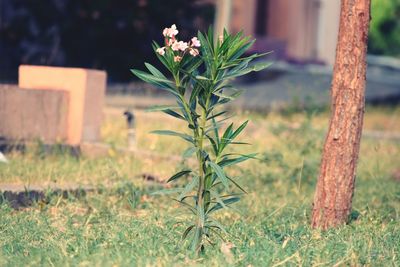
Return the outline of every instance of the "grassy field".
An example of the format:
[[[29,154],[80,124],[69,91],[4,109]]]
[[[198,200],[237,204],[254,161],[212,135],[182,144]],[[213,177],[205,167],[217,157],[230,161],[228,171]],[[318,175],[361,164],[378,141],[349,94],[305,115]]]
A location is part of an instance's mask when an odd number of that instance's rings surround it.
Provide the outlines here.
[[[187,221],[176,203],[166,197],[153,196],[149,194],[165,185],[159,183],[144,181],[141,177],[143,173],[149,173],[163,180],[191,162],[172,159],[153,159],[142,156],[122,154],[113,148],[126,146],[126,128],[121,109],[107,108],[104,125],[102,131],[103,141],[111,145],[107,156],[75,158],[63,152],[44,154],[39,145],[33,145],[24,154],[16,152],[7,155],[11,163],[0,165],[0,183],[25,185],[55,183],[62,185],[74,183],[99,187],[98,191],[79,197],[71,195],[66,197],[55,195],[48,196],[48,203],[39,202],[29,208],[13,211],[4,200],[0,207],[0,266],[133,266],[201,266],[361,266],[400,266],[400,181],[394,178],[400,174],[400,143],[383,138],[378,139],[365,136],[362,141],[352,214],[350,224],[325,232],[309,229],[311,203],[317,175],[321,149],[328,122],[328,114],[324,112],[316,114],[294,113],[285,115],[274,113],[267,114],[241,113],[233,120],[238,123],[250,118],[251,122],[242,137],[242,141],[250,141],[253,145],[238,148],[240,152],[258,152],[260,160],[249,161],[229,171],[248,192],[236,206],[238,211],[225,212],[218,215],[227,228],[229,233],[213,247],[208,247],[205,256],[200,258],[192,257],[185,248],[186,244],[180,238]],[[138,148],[164,155],[179,155],[185,148],[185,143],[172,138],[148,134],[153,129],[183,129],[187,127],[164,115],[136,111]],[[400,108],[394,109],[367,108],[364,130],[371,131],[400,132]]]

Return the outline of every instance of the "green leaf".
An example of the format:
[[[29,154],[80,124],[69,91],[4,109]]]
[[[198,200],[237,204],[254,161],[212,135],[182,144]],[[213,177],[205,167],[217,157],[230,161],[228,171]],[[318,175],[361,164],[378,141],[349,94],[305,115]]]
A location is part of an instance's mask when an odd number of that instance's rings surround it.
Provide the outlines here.
[[[215,118],[212,118],[212,122],[214,133],[214,134],[216,141],[216,142],[219,147],[220,142],[218,130],[219,128],[219,126],[218,126],[216,121]]]
[[[167,57],[161,56],[158,52],[157,54],[156,50],[161,47],[154,41],[153,42],[152,46],[155,53],[157,57],[164,66],[172,73],[172,69],[167,59],[165,58]]]
[[[187,121],[186,120],[183,116],[176,112],[170,109],[165,109],[163,110],[162,111],[162,112],[174,117],[179,119],[183,120]]]
[[[201,43],[201,47],[200,47],[205,64],[206,62],[207,67],[211,67],[209,65],[213,57],[213,53],[211,44],[209,42],[201,32],[199,30],[198,35],[198,39],[199,39]]]
[[[230,137],[231,141],[235,139],[243,130],[247,125],[248,124],[248,120],[246,121],[236,129]]]
[[[191,94],[189,102],[195,104],[197,99],[197,97],[199,94],[202,88],[200,84],[201,83],[196,83],[196,85],[195,85]]]
[[[186,239],[187,236],[190,232],[195,226],[196,225],[192,225],[188,227],[184,232],[182,236],[182,240]]]
[[[227,128],[224,133],[221,139],[221,143],[219,147],[219,155],[222,152],[229,143],[231,140],[230,135],[231,137],[233,127],[233,123],[231,123]]]
[[[227,208],[225,204],[218,194],[218,193],[213,190],[210,190],[211,195],[216,201],[216,202],[220,204],[222,208]]]
[[[173,200],[177,202],[181,205],[182,205],[186,208],[188,208],[191,212],[192,213],[195,215],[196,215],[196,209],[191,205],[185,202],[183,198],[181,201],[180,201],[176,199],[173,198]]]
[[[181,171],[177,173],[168,179],[167,182],[168,183],[177,179],[181,177],[190,173],[192,171],[190,170],[184,170],[182,171]]]
[[[230,187],[229,186],[228,180],[222,168],[217,164],[211,161],[209,161],[208,164],[214,171],[225,187],[226,188]]]
[[[252,153],[254,154],[242,155],[240,157],[228,159],[228,158],[221,160],[218,164],[220,165],[218,166],[224,167],[234,165],[241,162],[245,161],[249,159],[254,159],[254,157],[258,154],[256,153]]]
[[[199,178],[197,177],[199,176],[194,176],[190,182],[185,186],[181,193],[178,197],[177,199],[180,201],[186,196],[186,194],[190,192],[197,186]]]
[[[149,83],[157,82],[155,83],[165,84],[170,86],[170,88],[174,88],[174,83],[169,80],[165,78],[156,76],[146,73],[146,72],[134,69],[131,69],[131,72],[139,78],[146,82],[151,82]]]
[[[166,130],[156,130],[151,132],[151,133],[161,135],[175,136],[180,137],[185,140],[193,144],[194,144],[194,142],[193,138],[189,135],[183,133],[179,133],[174,131]]]
[[[255,72],[263,70],[269,67],[274,63],[270,62],[260,62],[262,63],[258,63],[252,66],[253,71],[257,71]]]
[[[217,92],[213,92],[213,94],[222,98],[227,98],[225,99],[233,100],[235,99],[242,94],[243,90],[239,90],[234,93],[230,95],[228,95],[221,93]]]
[[[208,29],[208,34],[207,39],[209,42],[209,43],[213,49],[214,51],[214,43],[215,45],[214,38],[214,34],[212,26],[210,25]]]
[[[157,106],[153,106],[145,110],[147,112],[151,112],[160,111],[176,118],[181,119],[186,121],[186,120],[182,115],[178,113],[171,109],[180,109],[182,108],[177,106],[161,105],[155,105]]]
[[[150,107],[144,110],[147,112],[152,112],[161,111],[169,109],[179,109],[181,108],[177,106],[165,105],[155,105]]]
[[[239,201],[241,199],[238,197],[233,197],[231,198],[230,198],[223,200],[224,205],[227,206],[234,203]],[[219,203],[218,203],[212,207],[207,213],[211,213],[219,210],[223,208],[223,206]]]
[[[171,93],[177,97],[180,97],[180,94],[176,91],[174,86],[175,86],[171,81],[164,79],[159,78],[145,72],[139,70],[133,69],[131,69],[131,72],[136,76],[145,82],[149,83],[157,87],[167,91]]]
[[[213,148],[214,155],[216,155],[217,157],[218,153],[218,147],[214,139],[208,135],[205,136],[209,139],[209,140]]]
[[[230,145],[253,145],[251,143],[245,142],[230,142]]]
[[[183,158],[185,159],[190,157],[199,149],[196,147],[190,147],[184,151],[182,155]]]
[[[211,81],[211,79],[200,75],[197,75],[195,78],[198,80]]]
[[[233,123],[231,123],[227,128],[224,133],[222,137],[222,140],[229,140],[230,138],[230,136],[232,132],[233,127]]]
[[[167,80],[167,79],[159,70],[149,63],[145,62],[145,65],[148,70],[155,76],[159,78]]]
[[[220,230],[225,234],[227,234],[227,232],[224,226],[223,226],[217,221],[213,219],[209,219],[207,225],[208,227],[212,227],[216,228]]]
[[[255,40],[248,40],[251,38],[246,37],[239,41],[239,42],[233,49],[229,51],[230,53],[228,56],[229,60],[234,60],[238,58],[242,55],[254,44]]]
[[[198,68],[203,62],[203,61],[200,57],[196,57],[191,59],[193,60],[191,61],[185,66],[184,67],[185,69],[181,70],[186,74],[191,75],[194,71],[198,69]]]
[[[247,194],[247,190],[246,192],[238,183],[228,176],[227,177],[238,189],[239,187],[239,191],[240,189],[243,193]]]
[[[223,111],[215,114],[210,115],[212,116],[207,117],[207,120],[210,120],[219,116],[223,115],[227,113],[227,111]]]

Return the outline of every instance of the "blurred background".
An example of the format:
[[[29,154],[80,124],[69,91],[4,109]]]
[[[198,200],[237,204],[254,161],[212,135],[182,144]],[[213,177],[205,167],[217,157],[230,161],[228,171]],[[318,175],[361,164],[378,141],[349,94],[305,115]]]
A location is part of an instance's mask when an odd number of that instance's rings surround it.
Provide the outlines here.
[[[321,154],[329,122],[329,93],[339,24],[340,0],[0,0],[0,266],[64,265],[125,266],[237,266],[300,265],[399,266],[400,210],[400,0],[372,0],[372,18],[370,30],[365,113],[353,209],[349,225],[321,234],[309,228],[311,205],[321,160]],[[217,216],[229,225],[226,242],[235,246],[229,253],[219,251],[220,242],[209,250],[210,255],[202,259],[192,258],[179,248],[184,225],[178,203],[173,203],[165,197],[153,196],[154,192],[172,185],[165,183],[172,174],[195,165],[193,152],[183,140],[149,133],[155,130],[190,131],[187,124],[160,112],[147,112],[146,108],[155,105],[177,105],[171,96],[136,79],[130,72],[131,68],[144,69],[144,62],[149,62],[163,70],[151,48],[151,41],[163,42],[162,30],[177,24],[180,40],[187,40],[212,25],[219,34],[224,27],[233,33],[240,31],[257,39],[249,53],[274,52],[259,60],[273,62],[270,68],[234,81],[244,93],[230,105],[222,131],[233,121],[235,129],[245,120],[250,122],[236,141],[246,144],[227,151],[228,155],[257,153],[258,160],[249,160],[227,171],[248,193],[238,205],[239,214],[228,212]],[[172,186],[183,186],[183,179]]]
[[[160,92],[135,80],[128,69],[135,68],[142,68],[145,60],[158,66],[150,44],[154,40],[162,42],[161,29],[175,23],[179,27],[181,39],[186,39],[196,34],[197,30],[205,30],[212,24],[220,32],[224,27],[233,32],[243,30],[245,34],[253,36],[257,41],[251,52],[275,51],[266,59],[276,62],[269,70],[238,82],[239,86],[246,87],[245,97],[235,105],[246,108],[263,109],[267,107],[279,107],[285,103],[312,104],[326,104],[328,100],[332,66],[334,61],[340,9],[340,1],[318,0],[195,0],[172,0],[166,1],[152,0],[0,0],[0,83],[16,83],[18,79],[18,66],[24,64],[89,68],[107,71],[107,94],[116,96],[129,94],[151,96]],[[369,63],[367,100],[372,103],[396,104],[400,98],[400,78],[396,77],[400,70],[400,0],[372,0],[372,18],[369,41]],[[121,105],[127,105],[133,101],[127,98]]]

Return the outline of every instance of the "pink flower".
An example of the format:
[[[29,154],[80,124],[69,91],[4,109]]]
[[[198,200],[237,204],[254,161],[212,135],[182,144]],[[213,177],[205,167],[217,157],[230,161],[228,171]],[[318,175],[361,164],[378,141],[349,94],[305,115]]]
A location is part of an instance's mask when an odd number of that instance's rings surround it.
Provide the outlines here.
[[[178,51],[180,46],[178,41],[176,41],[172,43],[171,47],[173,51]]]
[[[180,41],[179,44],[180,45],[179,48],[181,51],[185,51],[188,47],[188,43],[186,42]]]
[[[161,48],[156,49],[156,52],[160,54],[162,57],[165,53],[165,47],[161,47]]]
[[[197,49],[191,48],[189,52],[192,56],[197,57],[195,56],[199,55],[199,50]]]
[[[174,62],[180,62],[182,59],[183,58],[179,56],[175,56],[174,58]]]
[[[201,45],[201,44],[197,37],[193,37],[191,40],[193,46],[196,47],[200,47]]]
[[[170,27],[172,28],[165,28],[163,31],[163,35],[166,37],[170,37],[172,38],[178,34],[180,32],[177,29],[175,24],[174,24]]]
[[[176,41],[171,45],[173,46],[171,46],[173,51],[180,51],[178,50],[184,51],[188,48],[188,44],[187,42],[179,41],[180,42]]]

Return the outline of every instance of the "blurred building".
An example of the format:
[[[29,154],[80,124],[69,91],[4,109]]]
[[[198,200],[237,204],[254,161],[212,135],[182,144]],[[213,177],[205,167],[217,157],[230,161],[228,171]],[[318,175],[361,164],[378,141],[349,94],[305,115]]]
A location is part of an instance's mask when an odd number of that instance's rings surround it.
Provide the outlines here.
[[[216,24],[220,31],[224,26],[234,33],[243,29],[245,34],[254,36],[258,40],[255,46],[255,50],[263,51],[274,50],[276,56],[296,62],[312,62],[328,64],[333,64],[334,60],[339,23],[340,11],[340,1],[324,0],[207,0],[215,3],[217,7]]]

